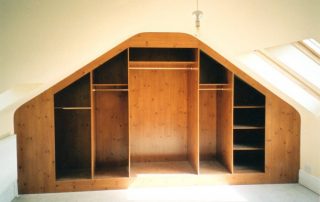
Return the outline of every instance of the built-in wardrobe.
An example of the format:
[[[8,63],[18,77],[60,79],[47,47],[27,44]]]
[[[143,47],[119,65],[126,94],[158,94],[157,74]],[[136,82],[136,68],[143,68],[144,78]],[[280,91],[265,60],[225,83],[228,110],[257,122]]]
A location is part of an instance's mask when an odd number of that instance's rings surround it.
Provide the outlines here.
[[[15,130],[18,142],[18,171],[19,193],[29,193],[113,189],[144,186],[162,186],[212,184],[240,184],[263,183],[296,182],[298,178],[300,142],[300,118],[297,111],[266,88],[247,75],[212,49],[194,37],[186,34],[176,33],[142,33],[132,37],[56,84],[20,107],[15,114]]]

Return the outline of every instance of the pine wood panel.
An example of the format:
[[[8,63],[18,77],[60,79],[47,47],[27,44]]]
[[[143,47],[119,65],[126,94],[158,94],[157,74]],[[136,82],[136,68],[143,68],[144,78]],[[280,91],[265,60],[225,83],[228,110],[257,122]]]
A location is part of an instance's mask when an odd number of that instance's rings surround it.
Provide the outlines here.
[[[149,69],[153,68],[154,69],[192,69],[197,67],[197,62],[185,62],[169,61],[171,62],[165,61],[130,61],[129,64],[129,68],[133,69],[134,68],[138,68]]]
[[[187,98],[188,94],[187,90],[188,72],[179,70],[130,70],[130,78],[129,82],[130,90],[130,133],[131,161],[138,161],[182,160],[186,159],[187,153]]]
[[[199,134],[200,144],[200,161],[205,160],[214,159],[212,158],[216,156],[216,143],[217,145],[216,139],[217,133],[216,135],[217,129],[217,105],[216,101],[217,97],[216,98],[217,91],[200,91],[199,94],[199,124],[200,130]]]
[[[128,166],[128,92],[95,92],[95,118],[96,122],[95,127],[95,141],[96,149],[95,153],[96,159],[95,161],[96,165],[96,170],[101,167],[106,168],[114,166]]]
[[[280,99],[272,95],[268,95],[266,101],[266,164],[266,171],[270,177],[270,181],[277,182],[297,182],[298,178],[298,174],[300,162],[300,140],[299,136],[300,132],[300,117],[296,110],[286,103]]]
[[[55,151],[54,146],[54,134],[53,130],[54,126],[53,97],[52,92],[48,91],[41,94],[20,107],[15,113],[14,117],[15,131],[17,135],[18,174],[18,185],[20,194],[46,192],[51,192],[54,190],[55,174],[55,162],[54,155]]]
[[[198,70],[194,70],[196,71],[191,71],[187,72],[188,74],[187,92],[188,92],[187,98],[188,104],[187,102],[188,107],[187,116],[188,120],[187,125],[188,129],[187,134],[188,132],[187,141],[187,148],[188,158],[196,173],[199,173],[199,118],[199,96],[198,92],[199,74]]]
[[[201,51],[200,54],[200,84],[227,84],[227,69],[220,64],[212,58],[208,56],[208,55]]]
[[[196,60],[194,52],[194,49],[190,48],[165,48],[161,47],[163,48],[130,48],[130,55],[129,60],[132,61],[167,61],[165,62],[172,61],[194,61]]]
[[[128,82],[128,70],[127,72],[128,64],[127,58],[128,56],[128,51],[126,50],[122,52],[101,65],[93,71],[93,83],[96,84],[127,84]]]
[[[55,94],[54,99],[55,108],[56,107],[90,107],[90,75],[88,74],[73,83],[69,86],[65,88],[61,91]]]
[[[55,109],[55,143],[56,175],[56,179],[71,178],[91,178],[91,110],[71,110]],[[78,173],[79,175],[75,174]]]
[[[230,172],[234,171],[232,167],[233,163],[233,146],[232,148],[233,140],[233,113],[232,104],[233,96],[232,91],[218,91],[217,94],[217,118],[218,116],[217,123],[217,158],[220,159]]]
[[[131,177],[140,177],[138,176],[149,174],[147,175],[162,176],[169,174],[171,175],[174,174],[178,175],[185,174],[189,174],[194,173],[194,170],[192,166],[189,161],[167,161],[165,162],[136,162],[132,163],[131,172]]]
[[[146,33],[141,33],[133,36],[133,37],[128,40],[130,45],[130,47],[155,47],[159,48],[163,47],[166,48],[177,48],[175,47],[184,48],[194,48],[198,47],[199,43],[199,41],[191,35],[182,33],[160,33],[144,32]]]
[[[300,148],[300,120],[298,112],[276,96],[267,89],[235,66],[230,62],[209,47],[190,35],[179,33],[142,33],[134,36],[96,59],[52,87],[42,94],[20,107],[15,114],[15,131],[17,135],[18,153],[18,173],[19,193],[33,193],[59,191],[74,191],[119,188],[125,188],[129,186],[149,186],[159,184],[165,186],[172,185],[203,184],[219,184],[223,183],[236,184],[261,183],[290,182],[297,182]],[[266,173],[248,173],[220,175],[198,175],[189,174],[188,177],[181,175],[159,178],[116,178],[110,177],[103,179],[95,179],[55,181],[54,138],[54,117],[53,94],[66,87],[123,51],[131,47],[165,47],[198,48],[234,73],[246,82],[267,96],[266,121]],[[184,147],[178,145],[179,151],[184,149],[185,161],[188,149],[193,151],[189,160],[193,167],[199,166],[199,149],[197,135],[193,135],[195,142],[190,144],[192,138],[184,138],[175,142],[184,142]],[[189,106],[189,100],[194,98],[187,96],[186,103],[181,104],[187,106],[186,114],[178,121],[187,123],[191,122]],[[135,99],[139,102],[143,94],[135,93],[131,95],[131,88],[129,84],[129,100]],[[180,127],[181,131],[187,131],[199,130],[198,122],[190,128]],[[129,120],[130,132],[137,126]],[[232,155],[227,155],[225,162],[232,162]],[[171,101],[176,99],[175,96],[167,96],[166,99]],[[161,156],[160,158],[152,157],[151,159],[164,160],[168,159]],[[138,83],[137,79],[129,75],[129,80],[133,80]],[[137,114],[142,117],[143,111],[136,110]],[[130,143],[136,138],[130,133]],[[230,121],[223,123],[221,118],[221,123],[216,123],[220,125],[226,124]],[[148,114],[147,119],[155,118]],[[228,96],[220,100],[229,100]],[[217,146],[222,144],[217,139]],[[161,81],[154,80],[155,83],[161,83]],[[230,109],[223,108],[226,112]],[[142,148],[147,144],[141,144]],[[150,80],[155,78],[146,77]],[[150,145],[146,148],[151,150]],[[128,154],[132,153],[129,148]],[[227,149],[231,149],[227,144]],[[232,170],[229,165],[228,170]],[[137,70],[128,70],[132,72]]]
[[[124,189],[129,187],[130,186],[130,182],[129,178],[123,177],[108,177],[110,178],[98,179],[94,179],[88,180],[84,179],[72,181],[71,180],[65,181],[60,181],[56,182],[55,188],[55,192],[70,192],[81,191],[96,190],[117,189]]]
[[[90,136],[91,144],[91,178],[93,178],[95,174],[95,109],[94,97],[93,88],[94,90],[93,81],[93,72],[90,72],[90,94],[91,112],[91,138]]]

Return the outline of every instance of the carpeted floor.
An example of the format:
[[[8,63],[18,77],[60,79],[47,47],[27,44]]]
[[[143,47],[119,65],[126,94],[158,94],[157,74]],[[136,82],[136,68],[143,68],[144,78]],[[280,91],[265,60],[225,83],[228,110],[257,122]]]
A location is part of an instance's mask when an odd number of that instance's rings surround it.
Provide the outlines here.
[[[135,188],[124,190],[111,190],[99,191],[81,192],[65,193],[43,194],[38,194],[22,195],[12,200],[15,202],[20,202],[24,201],[29,202],[43,201],[50,202],[77,202],[88,201],[92,202],[97,201],[115,202],[136,201],[217,201],[222,201],[257,202],[261,201],[266,202],[320,202],[320,196],[299,184],[276,184],[274,185],[232,185],[210,186],[175,187],[169,188]]]

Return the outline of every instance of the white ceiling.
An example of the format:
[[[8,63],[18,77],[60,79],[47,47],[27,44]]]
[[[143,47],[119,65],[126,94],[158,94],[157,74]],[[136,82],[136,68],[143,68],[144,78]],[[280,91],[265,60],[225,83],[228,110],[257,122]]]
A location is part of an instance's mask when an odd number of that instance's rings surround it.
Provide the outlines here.
[[[195,0],[95,0],[68,0],[43,1],[33,0],[24,1],[16,0],[0,0],[0,93],[5,93],[22,85],[34,86],[34,90],[28,89],[27,94],[19,91],[20,95],[12,99],[12,109],[59,81],[134,34],[141,32],[183,32],[191,34],[195,34],[194,19],[191,13],[196,7]],[[256,49],[260,49],[288,43],[306,38],[314,38],[320,41],[320,0],[199,0],[199,7],[204,13],[201,23],[199,38],[231,61],[235,63],[238,56]]]

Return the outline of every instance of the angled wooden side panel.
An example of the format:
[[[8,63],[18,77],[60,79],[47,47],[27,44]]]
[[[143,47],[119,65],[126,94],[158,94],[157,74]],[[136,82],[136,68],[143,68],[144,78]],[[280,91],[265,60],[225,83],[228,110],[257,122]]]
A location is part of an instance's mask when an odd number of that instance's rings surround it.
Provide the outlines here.
[[[55,182],[55,171],[54,148],[54,125],[53,96],[49,91],[47,91],[36,97],[19,108],[15,113],[14,121],[15,132],[17,135],[18,173],[18,184],[19,194],[30,193],[53,192],[55,188],[54,184]]]
[[[266,162],[265,160],[266,168],[266,172],[269,178],[269,181],[274,183],[281,182],[286,182],[286,183],[298,181],[298,174],[300,163],[300,116],[298,112],[288,104],[283,101],[279,98],[274,95],[268,94],[266,101]]]
[[[198,70],[193,70],[188,72],[188,147],[187,152],[188,154],[188,158],[196,173],[199,173],[199,135],[199,98],[198,87],[199,79]]]

